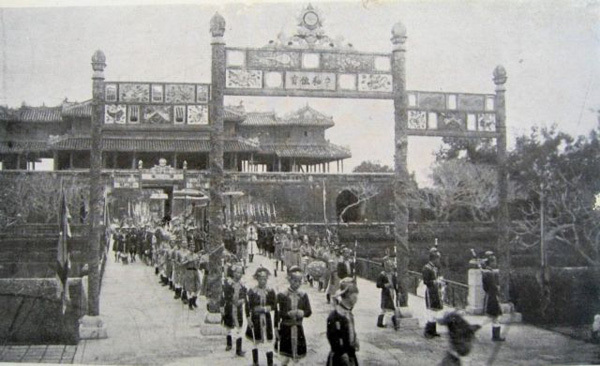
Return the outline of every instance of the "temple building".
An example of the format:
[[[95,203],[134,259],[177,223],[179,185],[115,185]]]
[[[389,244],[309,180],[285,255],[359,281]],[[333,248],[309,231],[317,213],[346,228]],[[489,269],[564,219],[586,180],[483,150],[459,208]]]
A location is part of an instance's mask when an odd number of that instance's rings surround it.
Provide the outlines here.
[[[242,104],[237,106],[226,106],[224,124],[224,162],[226,170],[235,171],[330,172],[330,162],[336,162],[338,172],[343,169],[343,160],[352,156],[349,150],[331,143],[325,138],[325,130],[334,126],[333,119],[307,106],[282,118],[273,112],[246,112]],[[105,169],[128,169],[147,168],[158,165],[160,158],[165,158],[174,169],[208,170],[208,157],[210,150],[210,127],[206,110],[202,106],[122,105],[106,105],[102,136],[103,163]],[[0,159],[3,169],[35,170],[35,164],[43,159],[53,159],[53,170],[89,169],[90,157],[91,100],[79,103],[66,101],[55,107],[32,107],[24,105],[16,110],[0,106]],[[161,92],[168,91],[169,85],[159,85]],[[153,98],[157,94],[154,83],[152,87]],[[110,97],[110,85],[107,85],[107,97]]]

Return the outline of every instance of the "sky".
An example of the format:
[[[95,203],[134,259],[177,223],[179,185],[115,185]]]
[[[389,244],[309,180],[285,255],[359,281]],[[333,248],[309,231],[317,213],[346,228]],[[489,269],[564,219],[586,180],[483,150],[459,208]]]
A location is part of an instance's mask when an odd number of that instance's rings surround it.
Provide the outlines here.
[[[324,30],[332,38],[342,36],[360,52],[391,52],[391,29],[396,22],[402,21],[407,29],[407,89],[412,90],[484,93],[493,93],[492,71],[498,64],[507,69],[507,123],[509,149],[517,136],[527,133],[531,127],[557,125],[559,129],[574,135],[586,134],[598,125],[596,110],[600,109],[600,0],[492,1],[457,0],[417,1],[351,0],[338,2],[311,1],[324,17]],[[89,0],[29,1],[0,0],[0,104],[18,108],[23,101],[30,105],[58,106],[66,97],[71,101],[83,101],[91,98],[91,56],[97,48],[103,50],[107,57],[106,80],[122,81],[210,82],[210,45],[209,20],[217,10],[227,22],[225,38],[228,47],[262,47],[282,31],[289,35],[294,33],[297,16],[308,2],[292,1],[255,1],[233,2],[197,1],[162,2],[159,6],[147,0],[104,1],[102,7]],[[242,98],[247,111],[274,111],[282,115],[308,104],[314,108],[334,118],[335,126],[326,132],[331,142],[350,147],[353,157],[344,163],[346,172],[366,159],[393,166],[393,141],[394,123],[392,102],[381,100],[226,97],[225,104],[238,104]],[[428,181],[433,154],[440,146],[440,138],[410,137],[408,169],[424,184]]]

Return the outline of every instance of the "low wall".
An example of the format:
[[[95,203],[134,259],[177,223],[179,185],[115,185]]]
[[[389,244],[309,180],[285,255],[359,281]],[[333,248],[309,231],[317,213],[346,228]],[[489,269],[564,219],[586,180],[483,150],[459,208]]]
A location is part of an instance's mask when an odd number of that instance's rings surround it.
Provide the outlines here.
[[[62,311],[62,303],[57,290],[58,280],[49,278],[14,278],[10,279],[0,279],[0,341],[4,343],[22,344],[78,344],[78,319],[87,312],[87,292],[85,288],[87,281],[80,278],[69,278],[69,285],[70,302],[63,316]]]

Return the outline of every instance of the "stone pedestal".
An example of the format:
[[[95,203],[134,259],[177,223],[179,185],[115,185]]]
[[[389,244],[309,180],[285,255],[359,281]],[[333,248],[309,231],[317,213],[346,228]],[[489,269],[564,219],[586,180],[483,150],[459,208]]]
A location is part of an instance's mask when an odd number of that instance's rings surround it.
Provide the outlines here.
[[[468,296],[467,303],[466,312],[471,315],[479,315],[483,314],[484,310],[484,303],[485,293],[483,289],[482,280],[482,271],[479,269],[472,269],[474,268],[468,270]]]
[[[215,313],[207,312],[205,316],[204,323],[200,328],[200,333],[204,336],[223,336],[227,335],[227,330],[221,324],[221,313]]]
[[[104,324],[100,316],[86,316],[88,315],[82,317],[79,321],[79,338],[83,340],[86,339],[103,339],[108,338],[106,326]]]

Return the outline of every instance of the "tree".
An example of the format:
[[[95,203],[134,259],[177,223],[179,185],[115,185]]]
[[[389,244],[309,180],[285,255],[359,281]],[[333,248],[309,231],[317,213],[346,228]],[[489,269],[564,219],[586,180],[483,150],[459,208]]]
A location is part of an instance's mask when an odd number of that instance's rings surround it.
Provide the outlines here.
[[[474,164],[484,164],[489,165],[497,163],[497,156],[496,147],[492,139],[479,139],[452,137],[444,137],[442,141],[446,144],[439,149],[436,153],[436,161],[446,161],[456,159],[461,159]]]
[[[600,190],[600,143],[597,130],[592,131],[588,137],[581,136],[575,139],[553,127],[540,129],[534,128],[528,136],[522,136],[517,139],[516,147],[509,157],[509,170],[511,177],[524,198],[517,202],[520,216],[513,226],[514,242],[521,248],[528,249],[541,246],[542,240],[562,256],[572,254],[587,265],[600,266],[600,212],[595,209],[596,196]],[[542,217],[544,221],[543,235],[541,229]]]
[[[383,165],[379,163],[370,161],[364,161],[353,169],[353,173],[369,173],[367,172],[376,173],[392,173],[395,171],[387,165]]]
[[[446,161],[439,161],[434,165],[432,173],[433,187],[422,189],[420,193],[420,199],[421,207],[430,210],[437,221],[450,221],[455,220],[466,221],[471,220],[485,222],[492,220],[494,210],[498,203],[497,175],[494,167],[488,165],[474,164],[462,159],[454,159]]]
[[[349,195],[352,195],[352,199],[348,200],[338,207],[337,213],[338,215],[338,222],[346,222],[348,221],[346,216],[349,211],[354,208],[358,208],[365,202],[378,195],[381,191],[377,186],[369,182],[362,181],[346,189]],[[343,190],[342,194],[345,192]]]

